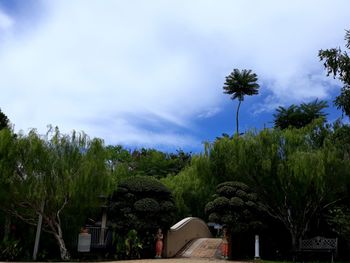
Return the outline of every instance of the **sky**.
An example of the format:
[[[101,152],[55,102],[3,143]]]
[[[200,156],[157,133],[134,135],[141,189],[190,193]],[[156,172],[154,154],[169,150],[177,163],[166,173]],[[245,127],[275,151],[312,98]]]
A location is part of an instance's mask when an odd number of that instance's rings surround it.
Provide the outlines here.
[[[200,153],[204,141],[212,141],[223,133],[233,134],[235,130],[235,111],[238,103],[222,92],[225,78],[234,68],[250,69],[258,75],[259,95],[244,98],[240,112],[240,132],[273,126],[273,114],[278,106],[287,106],[317,99],[328,100],[331,107],[327,110],[329,122],[341,117],[341,112],[335,109],[331,102],[339,93],[341,84],[326,75],[318,56],[318,50],[344,46],[345,29],[350,29],[350,0],[295,0],[291,1],[271,0],[167,0],[127,0],[60,0],[55,1],[33,0],[0,0],[0,108],[9,117],[16,131],[28,132],[33,127],[45,134],[48,125],[58,126],[62,132],[83,131],[90,136],[104,139],[106,144],[120,144],[130,148],[149,147],[167,151],[179,149]]]

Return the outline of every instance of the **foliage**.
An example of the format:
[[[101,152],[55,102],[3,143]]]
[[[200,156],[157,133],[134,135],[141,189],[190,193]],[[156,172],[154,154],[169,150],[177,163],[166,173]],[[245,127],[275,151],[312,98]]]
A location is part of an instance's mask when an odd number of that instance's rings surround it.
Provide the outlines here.
[[[1,110],[0,108],[0,130],[6,128],[10,128],[10,122],[8,118]]]
[[[338,235],[342,237],[349,242],[350,242],[350,208],[348,207],[336,207],[332,209],[331,209],[329,214],[327,218],[328,219],[328,223],[334,228]]]
[[[303,103],[298,106],[293,104],[287,108],[281,106],[276,109],[276,113],[274,115],[274,122],[275,128],[285,129],[289,127],[299,128],[304,127],[309,124],[313,121],[320,118],[322,121],[326,121],[326,115],[323,111],[327,106],[327,101],[319,101],[316,99],[315,101],[308,103]]]
[[[116,247],[114,258],[119,260],[128,259],[139,259],[141,256],[141,252],[143,248],[142,242],[141,241],[136,230],[132,229],[124,236],[118,235],[114,232],[114,243]]]
[[[5,238],[1,243],[0,241],[0,258],[1,260],[12,261],[18,259],[18,258],[22,251],[22,248],[19,240]]]
[[[330,139],[332,144],[336,144],[339,149],[339,152],[344,155],[344,158],[349,158],[350,154],[350,126],[348,125],[344,125],[338,121],[335,123],[334,132]]]
[[[324,61],[324,66],[327,71],[327,76],[331,75],[335,78],[337,77],[343,84],[340,94],[336,98],[334,102],[338,109],[340,109],[350,118],[350,59],[349,55],[347,51],[343,51],[339,48],[331,48],[333,49],[319,50],[319,57],[321,61]],[[346,42],[345,46],[349,51],[350,47],[350,30],[346,30],[345,40]]]
[[[154,178],[147,176],[133,176],[125,179],[119,183],[111,198],[108,210],[108,217],[113,224],[116,234],[120,236],[126,236],[129,230],[134,229],[138,234],[140,241],[143,245],[147,243],[149,238],[159,228],[166,230],[174,223],[174,214],[176,209],[171,192],[161,182]],[[149,247],[143,246],[143,249],[147,250],[154,249]]]
[[[125,149],[121,146],[107,146],[108,160],[108,166],[114,176],[115,180],[119,181],[130,176],[138,175],[155,177],[157,179],[165,177],[168,175],[174,175],[188,165],[191,159],[191,155],[179,149],[176,153],[166,153],[153,149],[147,149],[143,148],[140,150],[135,150],[131,152]]]
[[[109,180],[105,164],[105,154],[103,145],[101,140],[97,139],[90,140],[86,135],[73,132],[71,136],[61,134],[57,128],[54,130],[50,130],[45,137],[38,135],[34,129],[27,135],[20,134],[16,137],[6,130],[0,131],[0,155],[4,156],[0,164],[2,193],[5,200],[1,203],[1,209],[27,223],[35,226],[37,222],[37,214],[43,214],[43,230],[51,234],[56,240],[59,245],[62,259],[67,261],[70,257],[63,238],[62,223],[67,207],[93,207],[98,205],[98,197],[101,193],[108,192]],[[41,209],[44,203],[44,210]]]
[[[106,148],[106,152],[107,166],[113,178],[113,183],[114,185],[121,180],[131,175],[132,165],[132,157],[129,151],[125,149],[120,145],[113,146],[109,144]]]
[[[236,116],[236,134],[239,135],[238,119],[239,111],[241,103],[244,99],[244,96],[248,95],[249,96],[258,94],[259,85],[256,83],[258,79],[257,80],[257,75],[250,70],[245,69],[241,70],[235,68],[226,78],[223,89],[225,94],[233,95],[231,97],[232,101],[237,98],[239,102],[237,109]]]
[[[244,183],[233,181],[232,181],[219,184],[216,189],[216,195],[214,195],[214,200],[208,202],[205,208],[205,211],[208,216],[209,221],[219,223],[227,226],[233,233],[241,232],[245,232],[249,230],[256,230],[261,223],[257,219],[256,215],[258,210],[257,195],[251,191],[251,189]]]
[[[183,170],[177,176],[171,176],[161,179],[161,182],[165,184],[173,193],[178,211],[176,220],[179,220],[185,217],[194,216],[204,218],[203,208],[214,192],[216,183],[215,178],[211,174],[208,156],[204,154],[205,155],[194,156],[191,162],[191,165]]]
[[[176,153],[178,154],[167,154],[157,150],[151,149],[141,149],[141,151],[134,151],[132,155],[133,155],[135,162],[134,168],[134,172],[139,175],[153,176],[158,179],[164,177],[168,175],[174,175],[176,174],[189,163],[190,155],[185,153],[181,150]]]
[[[140,258],[140,253],[142,249],[143,248],[139,238],[137,235],[137,231],[133,229],[128,232],[127,237],[125,241],[126,247],[126,255],[130,258]]]
[[[233,180],[246,183],[259,195],[260,206],[267,215],[282,223],[290,234],[293,246],[296,247],[298,239],[306,233],[312,220],[325,211],[346,195],[350,175],[349,156],[343,152],[334,141],[333,136],[337,131],[324,127],[321,122],[316,122],[299,129],[272,130],[266,129],[258,133],[251,132],[239,137],[228,138],[224,137],[217,140],[210,146],[209,155],[212,176],[217,179],[217,183]]]

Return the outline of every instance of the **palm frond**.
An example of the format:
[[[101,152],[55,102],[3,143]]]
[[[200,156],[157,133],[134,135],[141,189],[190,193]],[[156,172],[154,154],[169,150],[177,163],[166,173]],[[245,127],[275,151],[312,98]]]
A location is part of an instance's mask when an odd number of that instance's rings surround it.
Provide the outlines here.
[[[258,79],[256,74],[251,72],[253,71],[252,70],[242,69],[244,70],[234,69],[226,78],[223,89],[224,89],[224,93],[227,94],[232,95],[230,99],[234,99],[238,98],[241,102],[242,100],[243,102],[245,94],[249,96],[258,94],[259,86],[260,85],[256,83]]]

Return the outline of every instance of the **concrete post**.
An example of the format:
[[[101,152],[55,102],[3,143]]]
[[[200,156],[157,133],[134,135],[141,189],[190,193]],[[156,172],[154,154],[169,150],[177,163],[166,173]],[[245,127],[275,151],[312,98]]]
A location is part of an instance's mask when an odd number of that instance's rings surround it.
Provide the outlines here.
[[[260,259],[260,255],[259,251],[260,253],[259,244],[259,235],[255,235],[255,259]]]
[[[101,223],[101,228],[100,239],[100,243],[101,245],[105,245],[105,234],[107,219],[107,215],[106,211],[103,211]]]
[[[42,225],[42,215],[44,208],[45,201],[44,203],[44,200],[41,204],[41,213],[39,214],[37,227],[35,241],[33,252],[33,261],[36,261],[37,257],[37,256],[39,245],[40,238]]]

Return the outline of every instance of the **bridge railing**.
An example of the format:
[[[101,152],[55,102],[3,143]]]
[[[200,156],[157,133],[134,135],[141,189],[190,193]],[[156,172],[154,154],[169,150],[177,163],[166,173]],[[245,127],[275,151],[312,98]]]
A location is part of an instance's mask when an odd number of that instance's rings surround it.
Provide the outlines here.
[[[170,228],[167,234],[165,243],[164,256],[167,257],[173,257],[189,242],[194,239],[201,238],[211,238],[212,235],[208,227],[204,221],[198,218],[194,217],[189,217],[180,221]]]

